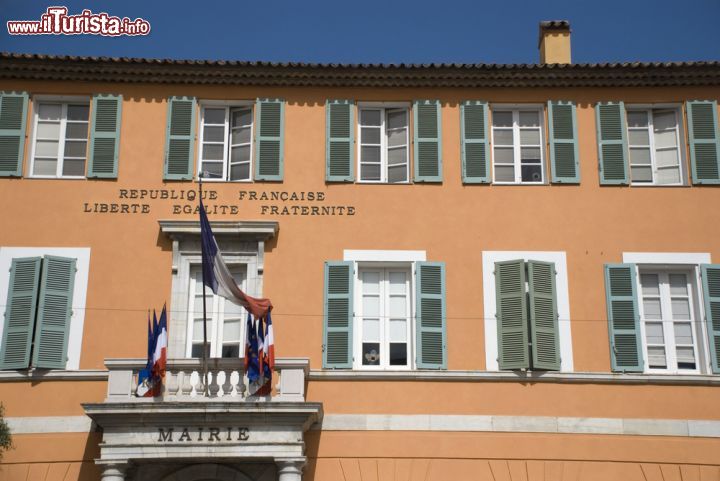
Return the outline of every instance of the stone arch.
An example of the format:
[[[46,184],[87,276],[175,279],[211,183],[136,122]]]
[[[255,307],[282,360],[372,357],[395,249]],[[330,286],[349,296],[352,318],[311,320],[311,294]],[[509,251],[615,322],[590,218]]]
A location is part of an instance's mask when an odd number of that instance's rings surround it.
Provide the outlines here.
[[[206,463],[202,464],[197,464],[183,467],[161,479],[163,481],[253,481],[248,475],[237,469],[225,465],[212,463]]]

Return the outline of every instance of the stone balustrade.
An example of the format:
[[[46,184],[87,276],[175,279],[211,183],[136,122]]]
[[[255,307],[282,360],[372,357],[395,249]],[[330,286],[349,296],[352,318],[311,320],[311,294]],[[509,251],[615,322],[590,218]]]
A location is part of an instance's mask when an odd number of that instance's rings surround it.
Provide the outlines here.
[[[108,387],[106,402],[167,402],[186,401],[209,402],[215,401],[230,402],[234,401],[301,402],[305,402],[305,381],[309,371],[309,360],[304,358],[280,358],[276,360],[272,383],[272,396],[250,396],[242,359],[213,358],[208,360],[208,392],[206,397],[204,388],[202,359],[190,359],[170,359],[167,363],[165,380],[159,397],[140,397],[136,395],[138,372],[145,367],[145,359],[106,359],[105,364],[109,372]]]

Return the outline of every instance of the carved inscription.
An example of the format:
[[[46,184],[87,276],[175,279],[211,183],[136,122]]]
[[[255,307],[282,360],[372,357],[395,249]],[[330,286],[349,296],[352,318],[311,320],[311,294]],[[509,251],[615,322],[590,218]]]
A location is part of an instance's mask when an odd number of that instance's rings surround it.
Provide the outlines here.
[[[250,435],[250,431],[248,427],[211,427],[207,428],[199,427],[194,429],[186,427],[181,428],[165,427],[158,427],[158,433],[157,442],[169,443],[180,442],[218,442],[247,441]]]

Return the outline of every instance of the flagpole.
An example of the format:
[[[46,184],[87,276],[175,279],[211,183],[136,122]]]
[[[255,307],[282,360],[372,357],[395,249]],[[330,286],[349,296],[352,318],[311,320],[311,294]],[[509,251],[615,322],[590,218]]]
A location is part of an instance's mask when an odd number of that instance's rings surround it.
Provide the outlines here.
[[[208,367],[207,350],[208,346],[207,339],[206,299],[206,288],[204,266],[204,264],[201,272],[203,287],[203,341],[202,362],[203,374],[204,396],[208,397]],[[202,173],[198,176],[199,186],[199,203],[202,203]],[[203,262],[206,254],[205,252],[204,243],[201,241],[201,255]]]

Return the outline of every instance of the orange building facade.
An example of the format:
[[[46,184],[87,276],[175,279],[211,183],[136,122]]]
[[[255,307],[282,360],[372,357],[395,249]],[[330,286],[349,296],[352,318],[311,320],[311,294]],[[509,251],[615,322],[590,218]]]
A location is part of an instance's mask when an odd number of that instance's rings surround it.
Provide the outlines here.
[[[716,63],[570,65],[568,26],[554,21],[541,26],[542,65],[346,66],[53,57],[4,54],[0,59],[0,201],[5,206],[0,234],[0,296],[3,306],[0,394],[15,448],[2,454],[0,480],[365,480],[720,480],[720,221],[718,101],[720,97],[720,66]],[[242,377],[246,312],[212,293],[207,298],[211,384],[206,398],[201,385],[202,320],[197,178],[203,176],[204,201],[218,244],[235,280],[249,295],[272,298],[277,362],[272,396],[249,396]],[[168,372],[160,397],[136,397],[137,373],[146,364],[147,306],[159,307],[168,303]]]

